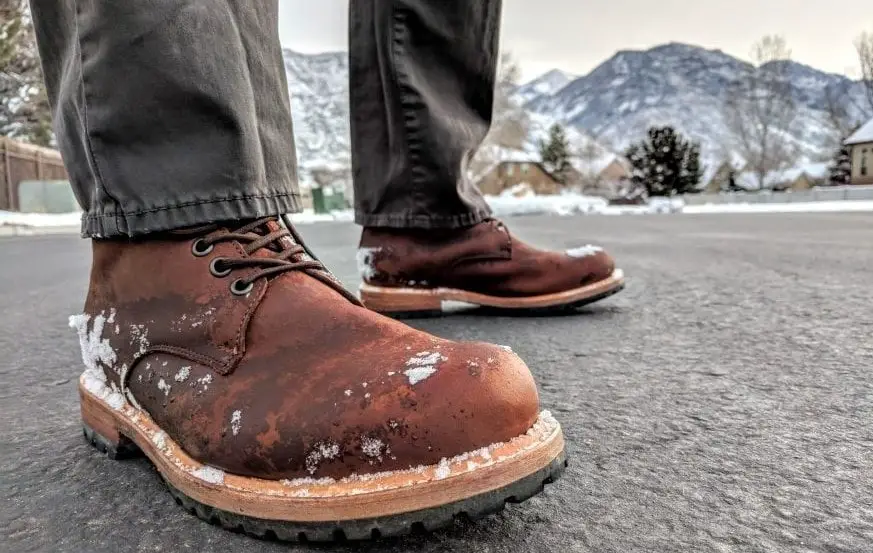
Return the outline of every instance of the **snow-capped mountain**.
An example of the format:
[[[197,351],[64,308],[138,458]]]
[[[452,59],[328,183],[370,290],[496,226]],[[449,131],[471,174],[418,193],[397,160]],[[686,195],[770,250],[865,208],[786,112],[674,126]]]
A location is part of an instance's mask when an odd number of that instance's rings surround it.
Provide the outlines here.
[[[586,75],[580,77],[556,91],[526,97],[525,107],[531,111],[548,114],[569,125],[585,129],[598,140],[619,151],[641,138],[650,126],[670,124],[702,144],[704,162],[711,165],[725,159],[737,157],[732,147],[733,139],[723,117],[724,93],[753,66],[722,52],[689,45],[672,43],[641,51],[621,51]],[[814,159],[833,154],[834,136],[828,125],[827,107],[829,94],[848,91],[857,99],[861,99],[862,85],[843,76],[823,72],[796,62],[786,61],[788,71],[798,107],[797,117],[791,128],[782,131],[793,137],[801,158]]]
[[[519,87],[512,97],[531,114],[531,136],[524,149],[534,155],[536,144],[552,122],[561,122],[568,126],[571,139],[589,149],[603,152],[599,159],[608,159],[609,151],[622,152],[629,144],[642,138],[649,126],[669,124],[701,143],[704,163],[712,170],[722,160],[737,157],[732,145],[732,138],[723,117],[723,95],[730,85],[752,68],[749,64],[720,51],[673,43],[642,51],[621,51],[586,75],[577,77],[555,69]],[[350,156],[347,55],[343,53],[308,55],[285,50],[284,54],[295,121],[295,135],[301,168],[350,166]],[[828,97],[847,91],[863,105],[862,85],[844,76],[826,73],[796,62],[777,62],[787,64],[799,110],[792,128],[783,130],[794,138],[801,156],[812,162],[830,156],[834,141],[827,114]]]
[[[577,76],[567,73],[557,69],[553,69],[537,78],[518,87],[512,95],[513,99],[520,104],[524,105],[539,97],[548,96],[553,96],[566,86],[578,78]]]

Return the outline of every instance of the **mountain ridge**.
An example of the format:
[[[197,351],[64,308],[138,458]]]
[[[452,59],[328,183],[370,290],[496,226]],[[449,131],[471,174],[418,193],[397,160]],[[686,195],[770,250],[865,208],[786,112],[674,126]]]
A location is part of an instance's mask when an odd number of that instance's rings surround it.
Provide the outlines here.
[[[671,125],[701,144],[703,160],[711,173],[722,160],[738,158],[723,115],[724,91],[745,72],[753,68],[752,64],[719,50],[680,42],[670,42],[647,49],[622,49],[583,76],[557,69],[553,69],[515,88],[512,99],[537,118],[536,133],[542,134],[542,127],[551,122],[561,123],[579,132],[573,135],[591,137],[607,150],[620,153],[643,136],[652,125]],[[347,52],[300,53],[286,48],[283,52],[295,122],[295,137],[302,173],[313,167],[350,167],[350,156]],[[820,70],[801,62],[788,60],[773,63],[786,63],[798,105],[798,116],[791,128],[780,130],[794,141],[798,151],[798,163],[827,159],[837,141],[828,126],[827,94],[846,93],[856,99],[863,99],[863,84],[846,76]],[[851,115],[861,118],[860,111]]]

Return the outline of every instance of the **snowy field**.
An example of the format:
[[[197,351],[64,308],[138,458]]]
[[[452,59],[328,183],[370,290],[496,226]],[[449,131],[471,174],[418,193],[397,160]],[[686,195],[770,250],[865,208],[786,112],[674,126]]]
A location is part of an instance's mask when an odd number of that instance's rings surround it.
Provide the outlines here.
[[[645,205],[609,205],[605,199],[574,194],[546,196],[490,196],[486,198],[496,217],[552,214],[557,216],[602,215],[701,214],[855,212],[873,212],[873,200],[859,200],[753,204],[747,203],[687,205],[680,199],[656,199]],[[47,214],[0,211],[0,234],[57,233],[79,233],[81,213]],[[291,216],[294,223],[301,224],[332,222],[351,222],[355,219],[351,210],[334,211],[328,214],[315,214],[311,209]]]

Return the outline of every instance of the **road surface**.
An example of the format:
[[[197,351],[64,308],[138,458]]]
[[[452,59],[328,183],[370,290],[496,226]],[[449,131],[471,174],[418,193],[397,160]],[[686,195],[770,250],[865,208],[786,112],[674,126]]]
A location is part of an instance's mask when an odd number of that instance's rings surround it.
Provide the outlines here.
[[[412,324],[447,337],[509,344],[530,364],[539,384],[542,403],[563,422],[572,461],[566,476],[542,496],[475,524],[459,524],[438,534],[359,546],[327,546],[328,551],[633,552],[869,551],[873,543],[873,218],[868,214],[534,217],[508,220],[511,229],[538,245],[562,248],[600,242],[614,253],[630,278],[626,291],[576,315],[547,318],[456,316]],[[9,552],[242,551],[274,552],[305,551],[307,547],[258,541],[209,526],[178,508],[146,460],[112,462],[85,445],[80,431],[75,381],[81,370],[76,337],[67,327],[67,315],[80,311],[89,263],[88,243],[71,236],[0,238],[0,550]],[[351,224],[321,224],[301,228],[323,260],[349,285],[356,285],[354,250],[358,231]]]

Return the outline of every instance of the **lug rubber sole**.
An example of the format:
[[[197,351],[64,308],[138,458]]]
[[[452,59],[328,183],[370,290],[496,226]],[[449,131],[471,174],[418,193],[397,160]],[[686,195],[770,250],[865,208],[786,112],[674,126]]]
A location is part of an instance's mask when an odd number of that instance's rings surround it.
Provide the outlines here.
[[[360,296],[362,303],[369,309],[394,318],[418,318],[439,316],[452,312],[472,310],[477,313],[516,315],[540,315],[573,311],[583,306],[596,302],[620,292],[625,287],[624,272],[620,269],[616,269],[611,276],[598,282],[574,289],[558,293],[524,297],[505,297],[493,296],[451,288],[441,288],[427,289],[406,287],[402,288],[380,287],[365,283],[360,286]]]
[[[80,385],[84,434],[88,442],[114,460],[145,455],[157,469],[175,500],[189,512],[210,523],[259,538],[311,542],[372,539],[434,530],[451,525],[455,519],[477,519],[502,510],[506,503],[521,502],[541,492],[544,486],[558,479],[566,466],[563,437],[560,427],[546,411],[529,432],[503,444],[497,444],[433,465],[402,471],[362,475],[340,480],[312,479],[273,481],[228,474],[193,460],[143,412],[126,403],[120,395],[106,388],[100,389],[92,377],[83,376]]]

